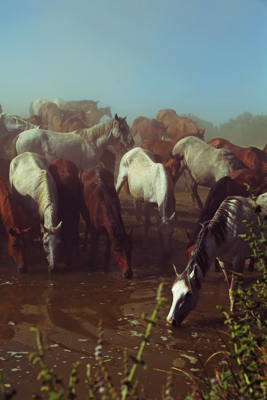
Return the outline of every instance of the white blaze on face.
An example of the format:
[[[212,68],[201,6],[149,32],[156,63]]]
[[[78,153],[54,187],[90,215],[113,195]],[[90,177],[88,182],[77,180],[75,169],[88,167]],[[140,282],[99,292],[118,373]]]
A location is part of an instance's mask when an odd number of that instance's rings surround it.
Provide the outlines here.
[[[189,291],[188,287],[185,284],[184,280],[179,280],[181,281],[176,282],[172,288],[173,298],[173,300],[171,308],[167,318],[168,321],[174,319],[176,306],[179,300],[186,296],[186,295]]]

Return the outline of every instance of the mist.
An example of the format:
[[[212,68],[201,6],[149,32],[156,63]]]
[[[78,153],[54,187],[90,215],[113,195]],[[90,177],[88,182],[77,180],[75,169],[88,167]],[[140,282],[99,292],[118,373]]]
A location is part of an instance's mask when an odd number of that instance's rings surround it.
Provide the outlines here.
[[[99,100],[98,107],[111,106],[112,113],[127,117],[129,125],[140,115],[155,119],[158,110],[171,107],[179,115],[191,113],[217,126],[243,113],[266,114],[267,96],[267,82],[266,78],[267,56],[266,44],[267,34],[266,16],[267,2],[258,0],[231,0],[177,1],[143,1],[101,0],[96,2],[65,0],[49,0],[44,2],[12,0],[1,5],[0,37],[2,54],[0,68],[0,89],[3,112],[28,117],[30,103],[34,100],[43,97],[53,100],[60,97],[65,100]]]

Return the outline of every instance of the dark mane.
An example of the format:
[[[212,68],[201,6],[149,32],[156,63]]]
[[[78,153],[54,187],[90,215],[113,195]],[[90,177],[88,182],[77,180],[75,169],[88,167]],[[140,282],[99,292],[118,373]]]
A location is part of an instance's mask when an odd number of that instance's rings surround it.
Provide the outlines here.
[[[204,277],[207,273],[210,266],[210,261],[207,250],[205,242],[205,237],[209,234],[217,245],[220,246],[226,242],[227,237],[231,231],[232,228],[229,222],[229,217],[232,221],[238,219],[238,209],[243,206],[241,200],[232,197],[228,197],[222,204],[217,211],[212,220],[208,222],[203,226],[198,235],[192,255],[187,267],[183,272],[179,278],[179,279],[183,279],[191,291],[191,285],[192,283],[189,276],[193,269],[194,264],[197,264],[200,268]],[[196,287],[201,284],[198,282],[196,282]],[[232,201],[234,198],[235,202]]]
[[[242,187],[231,178],[227,176],[220,179],[209,192],[202,210],[198,221],[193,231],[192,238],[186,246],[186,250],[196,243],[198,235],[201,230],[204,223],[211,220],[220,206],[223,201],[229,196],[237,196],[245,194],[246,189]]]

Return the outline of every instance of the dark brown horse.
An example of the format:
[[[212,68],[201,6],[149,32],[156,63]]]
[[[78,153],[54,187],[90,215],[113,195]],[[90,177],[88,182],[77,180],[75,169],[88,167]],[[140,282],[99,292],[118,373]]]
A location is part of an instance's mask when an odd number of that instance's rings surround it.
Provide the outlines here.
[[[42,124],[47,126],[47,129],[56,132],[60,132],[61,130],[61,126],[65,119],[65,111],[62,111],[55,103],[51,102],[47,102],[42,105],[39,110],[38,115],[39,116],[40,116],[42,120]]]
[[[0,213],[1,217],[0,224],[0,257],[3,258],[3,235],[6,230],[8,237],[8,250],[9,254],[14,260],[17,266],[18,271],[22,273],[27,272],[26,257],[26,233],[32,228],[28,228],[23,230],[21,228],[21,221],[19,212],[17,206],[13,197],[8,188],[8,184],[4,178],[0,176]]]
[[[56,182],[59,200],[58,207],[58,217],[62,224],[60,233],[62,246],[62,252],[65,256],[65,261],[66,265],[72,265],[72,257],[73,249],[76,248],[76,255],[79,256],[79,227],[80,213],[82,202],[82,197],[81,186],[76,165],[72,162],[66,159],[61,158],[54,161],[49,167],[49,171]]]
[[[267,176],[267,154],[261,150],[257,148],[253,147],[244,147],[238,146],[225,139],[219,138],[209,140],[208,144],[216,148],[226,148],[230,150],[246,165],[252,170],[259,174],[263,177]]]
[[[94,167],[85,171],[82,176],[82,181],[84,185],[84,196],[86,208],[82,214],[83,218],[90,227],[91,246],[90,251],[89,264],[94,264],[100,233],[104,231],[107,236],[107,244],[105,256],[105,265],[108,266],[110,262],[110,248],[113,253],[116,260],[126,279],[132,279],[131,261],[132,243],[130,238],[131,232],[126,233],[121,215],[121,205],[113,183],[114,179],[113,175],[105,169],[100,167]]]
[[[155,138],[160,139],[165,136],[166,132],[166,129],[163,124],[159,122],[155,119],[151,119],[141,116],[134,120],[131,130],[131,133],[133,137],[137,134],[141,137],[141,141],[143,142],[151,138]]]
[[[165,127],[167,136],[171,139],[181,139],[188,136],[195,136],[203,140],[204,140],[204,136],[205,130],[198,127],[197,123],[191,119],[186,117],[182,117],[178,116],[174,110],[170,109],[162,109],[157,114],[157,120],[162,123]]]

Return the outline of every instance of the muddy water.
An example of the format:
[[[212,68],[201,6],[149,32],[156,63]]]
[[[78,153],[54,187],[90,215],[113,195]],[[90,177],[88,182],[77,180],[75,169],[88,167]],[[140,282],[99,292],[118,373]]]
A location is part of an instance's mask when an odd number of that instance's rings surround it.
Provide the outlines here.
[[[85,378],[85,365],[91,363],[93,374],[97,369],[93,353],[97,342],[98,324],[101,319],[104,330],[104,352],[105,362],[116,386],[120,386],[123,370],[123,353],[126,348],[128,353],[136,356],[140,342],[140,335],[146,325],[140,316],[145,312],[151,314],[155,305],[158,285],[162,280],[167,283],[164,292],[167,302],[165,310],[160,311],[161,321],[153,328],[150,340],[143,355],[149,367],[146,371],[141,367],[137,368],[136,377],[153,399],[161,398],[161,390],[166,378],[166,372],[174,367],[196,375],[199,368],[189,334],[196,343],[197,349],[204,363],[215,350],[226,350],[213,328],[223,329],[223,322],[215,306],[219,304],[228,307],[227,289],[221,273],[210,272],[203,284],[198,306],[189,316],[180,328],[167,329],[164,322],[172,301],[171,286],[174,280],[173,261],[183,270],[187,262],[184,252],[185,242],[184,229],[192,230],[198,215],[198,209],[191,203],[189,194],[184,192],[183,187],[179,186],[177,196],[178,221],[175,228],[172,245],[172,255],[169,261],[162,260],[160,244],[156,231],[156,221],[152,218],[149,249],[142,249],[143,226],[137,225],[134,217],[131,199],[122,195],[121,199],[126,230],[134,226],[132,265],[134,276],[130,282],[124,280],[118,267],[113,259],[109,271],[103,271],[103,257],[98,257],[98,267],[93,269],[86,266],[87,253],[83,253],[72,269],[67,269],[62,265],[58,274],[49,275],[42,251],[38,242],[29,267],[29,274],[19,275],[6,253],[5,264],[0,267],[0,369],[7,374],[7,384],[17,389],[20,399],[27,399],[40,388],[36,380],[39,369],[28,363],[28,354],[36,350],[35,334],[30,331],[30,327],[37,327],[42,334],[45,343],[52,349],[47,356],[47,364],[66,379],[74,361],[81,361],[80,376],[82,382]],[[192,389],[192,382],[174,370],[174,392],[175,396],[188,394]],[[80,383],[77,392],[84,395],[80,398],[85,398],[86,390],[84,384]],[[216,360],[212,358],[207,368],[213,371]],[[202,199],[206,197],[207,190],[202,188],[201,195]]]

